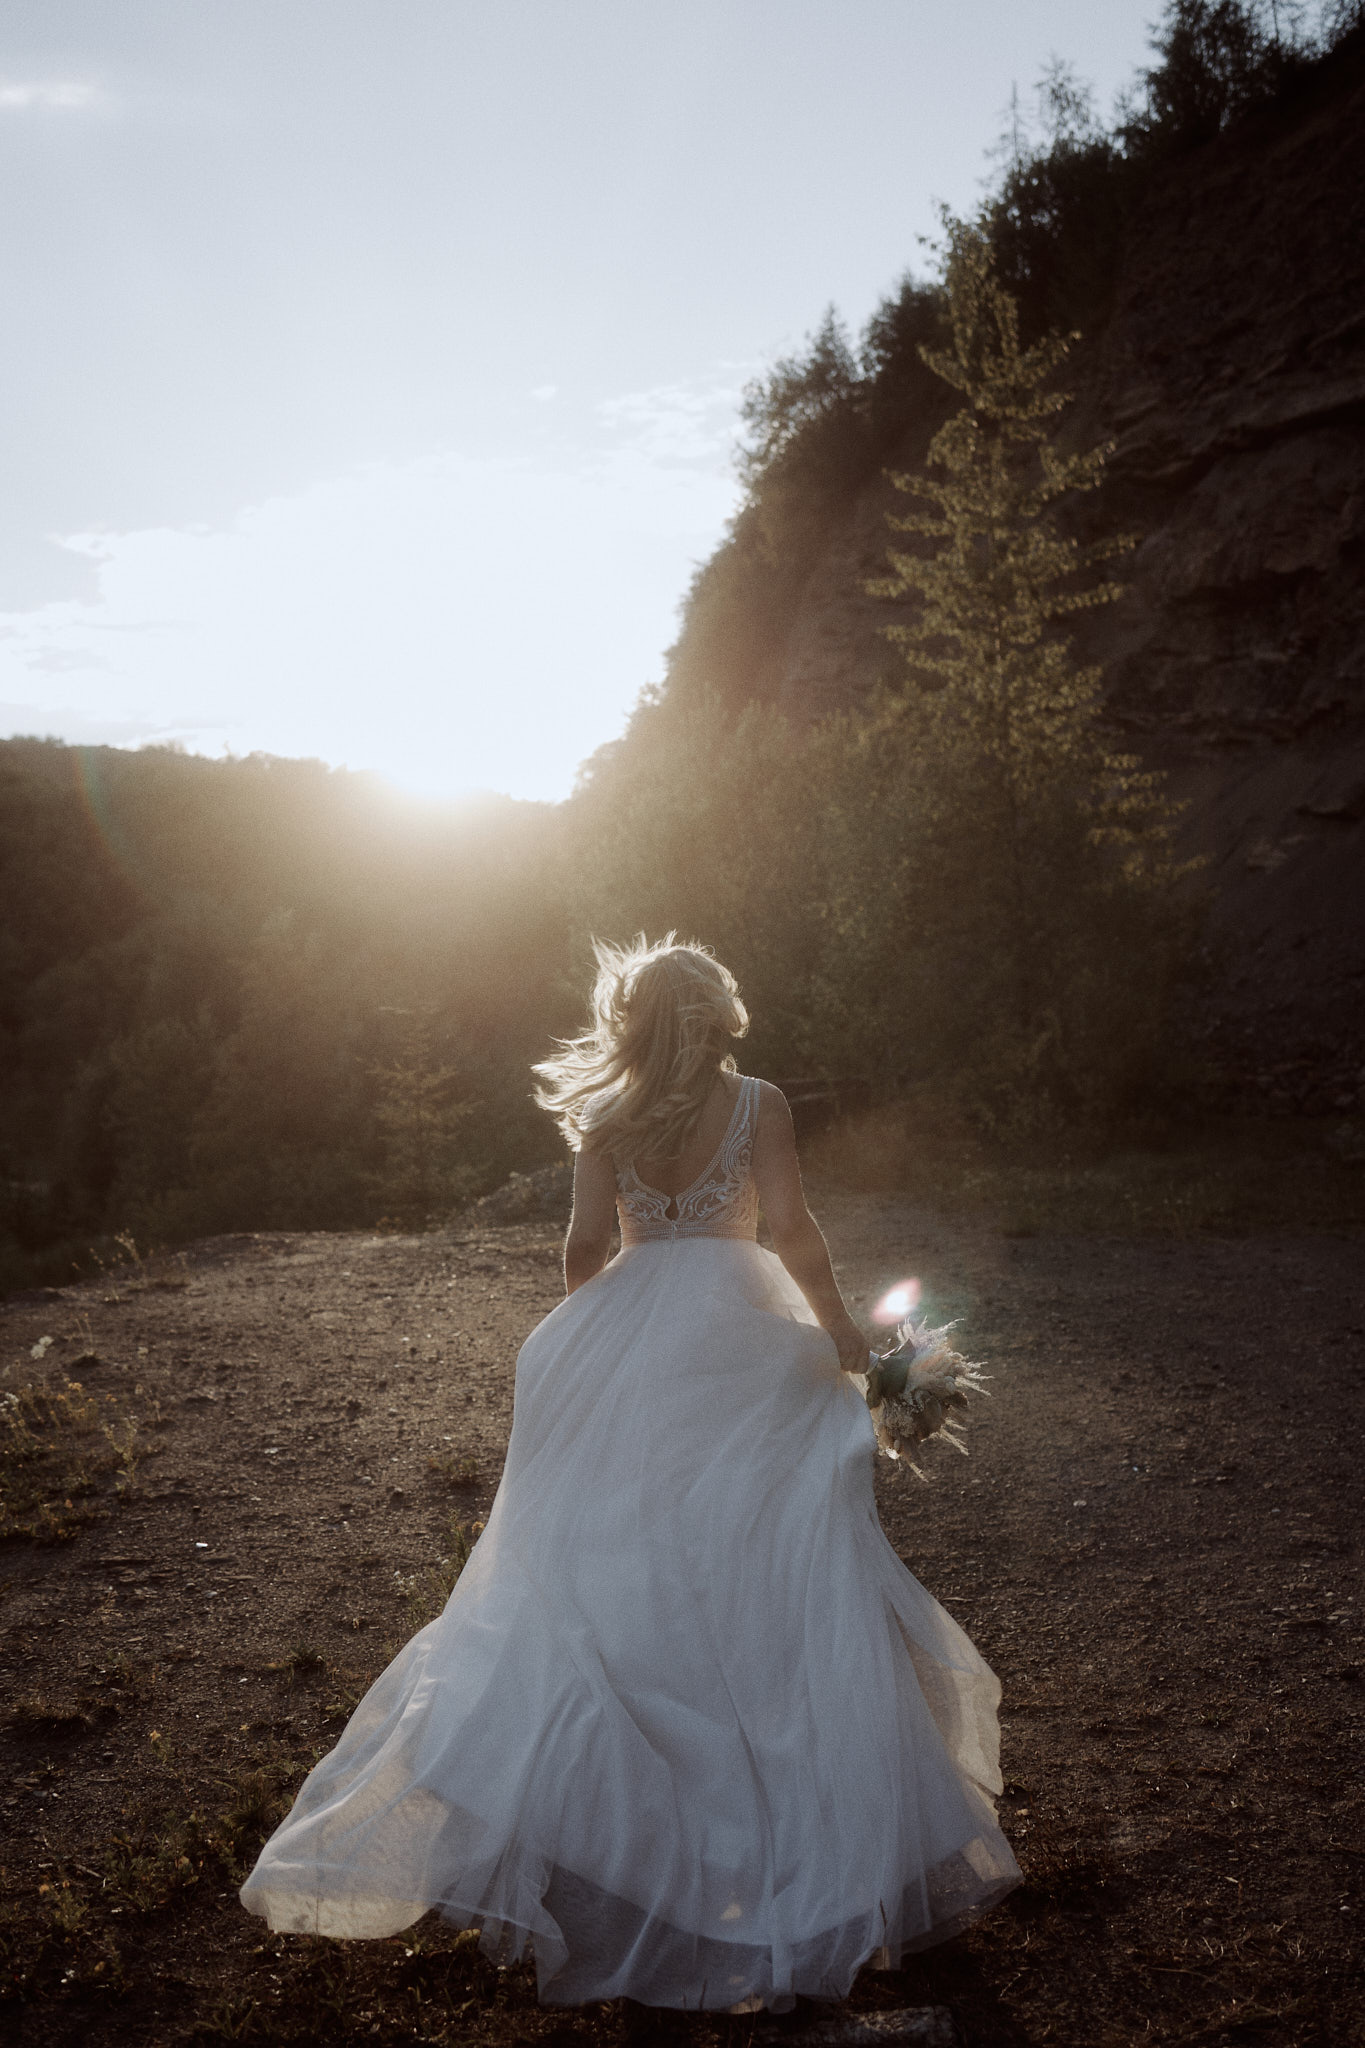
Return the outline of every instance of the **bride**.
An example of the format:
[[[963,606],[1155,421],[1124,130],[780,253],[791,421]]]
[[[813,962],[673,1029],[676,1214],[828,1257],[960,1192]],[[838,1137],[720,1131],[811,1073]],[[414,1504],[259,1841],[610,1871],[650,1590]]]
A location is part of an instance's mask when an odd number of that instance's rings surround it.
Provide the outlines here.
[[[375,1683],[260,1855],[240,1897],[276,1931],[386,1937],[435,1909],[503,1962],[532,1954],[542,2000],[562,2006],[623,1996],[654,2007],[753,2009],[844,1996],[861,1964],[885,1965],[957,1931],[1010,1890],[1020,1873],[996,1822],[999,1685],[965,1635],[901,1564],[878,1527],[873,1491],[874,1434],[858,1381],[869,1360],[802,1192],[789,1110],[775,1086],[737,1073],[728,1047],[749,1025],[734,979],[707,950],[665,942],[598,948],[591,1026],[541,1067],[538,1095],[577,1155],[563,1299],[521,1349],[507,1462],[487,1524],[442,1615],[414,1637]],[[754,1242],[761,1204],[777,1256]]]

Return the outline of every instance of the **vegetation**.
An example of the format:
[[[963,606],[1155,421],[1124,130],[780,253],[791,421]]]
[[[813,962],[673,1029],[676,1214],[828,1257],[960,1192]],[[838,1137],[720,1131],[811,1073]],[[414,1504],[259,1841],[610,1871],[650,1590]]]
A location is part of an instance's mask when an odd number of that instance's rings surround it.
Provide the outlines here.
[[[1329,0],[1312,23],[1302,0],[1169,0],[1153,43],[1156,60],[1120,100],[1109,128],[1100,120],[1090,90],[1059,61],[1047,66],[1039,81],[1030,123],[1018,108],[1000,148],[1003,168],[986,215],[1004,283],[1019,297],[1029,332],[1053,325],[1087,327],[1101,314],[1112,284],[1125,224],[1148,190],[1184,159],[1228,130],[1313,90],[1328,60],[1365,36],[1365,10],[1358,0]]]
[[[1309,95],[1365,52],[1365,9],[1360,0],[1327,0],[1314,17],[1294,0],[1169,0],[1153,40],[1154,59],[1105,125],[1090,88],[1059,61],[1046,66],[1028,109],[1017,101],[997,152],[1000,170],[980,216],[1002,285],[1016,301],[1025,343],[1050,331],[1094,330],[1104,319],[1127,224],[1147,193],[1220,134]],[[774,695],[798,592],[853,496],[886,466],[919,467],[947,408],[943,388],[925,366],[919,348],[941,343],[942,298],[931,284],[906,276],[873,316],[858,344],[850,340],[832,308],[803,351],[781,360],[748,388],[743,414],[748,439],[743,464],[746,498],[727,539],[695,581],[670,673],[671,690],[708,689],[735,706]]]
[[[805,351],[778,362],[745,395],[744,507],[692,588],[666,688],[646,693],[624,739],[593,757],[570,804],[405,808],[371,780],[304,761],[195,759],[163,747],[132,753],[21,739],[0,747],[0,1286],[66,1278],[92,1255],[116,1261],[119,1235],[155,1242],[247,1228],[413,1227],[554,1153],[525,1085],[529,1062],[576,1017],[587,933],[684,928],[734,961],[759,1022],[749,1059],[767,1074],[858,1077],[873,1100],[931,1095],[998,1136],[1053,1122],[1102,1128],[1172,1099],[1179,1048],[1162,1024],[1180,949],[1160,794],[1102,740],[1097,679],[1069,658],[1067,613],[1110,595],[1105,566],[1120,538],[1079,551],[1057,509],[1094,483],[1100,457],[1070,451],[1056,380],[1066,331],[1101,320],[1123,223],[1152,181],[1227,128],[1305,92],[1365,46],[1359,0],[1326,10],[1311,32],[1289,0],[1170,0],[1149,68],[1107,129],[1063,67],[1044,75],[1035,126],[1013,122],[995,189],[976,224],[952,227],[940,280],[903,279],[855,345],[832,310]],[[798,595],[858,492],[887,468],[917,504],[883,580],[900,646],[832,718],[794,719],[780,692]]]
[[[545,807],[492,802],[443,811],[406,808],[371,780],[304,761],[210,761],[155,747],[133,753],[24,740],[0,745],[0,956],[0,1260],[10,1280],[69,1277],[73,1260],[124,1257],[115,1232],[155,1241],[249,1227],[335,1227],[389,1216],[408,1223],[502,1177],[508,1164],[543,1157],[545,1141],[523,1077],[545,1034],[572,1014],[554,863],[555,816]]]
[[[60,1374],[50,1380],[38,1378],[0,1391],[0,1541],[65,1542],[101,1513],[105,1500],[125,1496],[132,1486],[136,1467],[136,1426],[111,1395],[102,1399]]]
[[[1121,594],[1103,572],[1132,542],[1118,534],[1084,545],[1049,522],[1056,501],[1099,484],[1107,450],[1062,453],[1052,437],[1068,398],[1054,384],[1070,342],[1057,333],[1023,347],[1016,303],[998,282],[990,239],[979,229],[950,221],[944,286],[952,339],[945,348],[920,350],[926,365],[967,401],[934,436],[923,471],[891,477],[918,505],[890,525],[922,545],[890,553],[891,573],[871,586],[882,597],[919,599],[914,620],[884,629],[907,656],[906,689],[897,704],[898,741],[928,773],[919,806],[934,837],[953,861],[955,914],[975,933],[973,1008],[990,1012],[991,1067],[999,1080],[1028,1079],[1027,1095],[1012,1089],[1011,1115],[1052,1122],[1086,1094],[1122,1082],[1122,1045],[1139,1060],[1155,1040],[1179,922],[1170,912],[1169,808],[1135,757],[1114,753],[1103,731],[1100,669],[1076,664],[1062,622]],[[954,1026],[959,1047],[974,1036],[971,1008]]]
[[[802,727],[761,703],[733,717],[724,693],[677,692],[644,708],[622,752],[599,765],[577,804],[578,925],[598,929],[682,927],[704,931],[741,970],[758,1022],[753,1056],[763,1072],[862,1076],[876,1096],[925,1093],[960,1104],[971,1123],[1011,1138],[1048,1125],[1111,1122],[1171,1079],[1158,1071],[1165,1004],[1182,943],[1166,807],[1153,778],[1104,741],[1097,671],[1074,662],[1063,626],[1068,616],[1117,594],[1099,573],[1128,543],[1115,536],[1083,546],[1054,524],[1056,502],[1097,482],[1104,452],[1063,453],[1055,435],[1067,399],[1053,387],[1067,343],[1056,335],[1024,348],[1014,302],[997,281],[989,237],[953,222],[935,323],[941,345],[917,344],[922,371],[968,401],[932,437],[922,471],[894,479],[920,506],[894,524],[913,539],[874,587],[884,598],[916,597],[914,617],[887,625],[909,666],[859,707]],[[826,329],[804,419],[827,422],[840,357],[837,333]],[[768,464],[787,462],[776,423]],[[796,374],[780,364],[773,377],[795,392]]]

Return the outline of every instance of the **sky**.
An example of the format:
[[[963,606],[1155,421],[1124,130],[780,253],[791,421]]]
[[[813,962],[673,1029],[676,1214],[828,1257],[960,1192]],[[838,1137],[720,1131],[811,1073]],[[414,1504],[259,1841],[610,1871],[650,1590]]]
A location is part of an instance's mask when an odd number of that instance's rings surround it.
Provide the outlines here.
[[[907,269],[927,274],[940,203],[966,213],[978,204],[1014,86],[1025,99],[1053,55],[1095,86],[1101,113],[1146,60],[1154,0],[341,0],[45,0],[0,11],[0,357],[0,734],[39,733],[82,742],[304,755],[381,774],[424,797],[488,788],[531,799],[563,797],[584,757],[619,733],[641,687],[661,681],[682,598],[739,501],[733,462],[743,384],[809,334],[833,302],[856,332]]]

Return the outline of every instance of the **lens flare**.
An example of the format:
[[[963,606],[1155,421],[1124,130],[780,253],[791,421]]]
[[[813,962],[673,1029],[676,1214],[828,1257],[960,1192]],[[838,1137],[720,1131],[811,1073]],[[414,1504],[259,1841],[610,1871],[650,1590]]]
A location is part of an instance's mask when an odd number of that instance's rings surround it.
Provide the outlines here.
[[[99,750],[91,746],[80,746],[71,750],[71,759],[76,788],[92,834],[106,859],[118,870],[126,882],[145,895],[151,893],[144,865],[124,831],[111,803]]]
[[[895,1324],[914,1313],[920,1304],[921,1290],[919,1281],[915,1278],[910,1278],[897,1283],[879,1300],[871,1311],[872,1321],[885,1324]]]

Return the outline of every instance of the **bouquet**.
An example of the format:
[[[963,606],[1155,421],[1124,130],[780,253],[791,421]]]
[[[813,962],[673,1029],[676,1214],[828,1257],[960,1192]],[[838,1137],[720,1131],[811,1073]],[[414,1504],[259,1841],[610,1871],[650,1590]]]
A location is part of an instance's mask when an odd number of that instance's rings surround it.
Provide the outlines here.
[[[896,1348],[884,1355],[871,1353],[865,1397],[872,1414],[878,1445],[891,1459],[905,1462],[921,1479],[926,1476],[911,1455],[923,1442],[942,1437],[966,1456],[967,1447],[961,1436],[960,1412],[966,1410],[970,1395],[987,1394],[982,1366],[963,1357],[949,1342],[955,1322],[932,1330],[923,1319],[910,1318],[898,1328]]]

